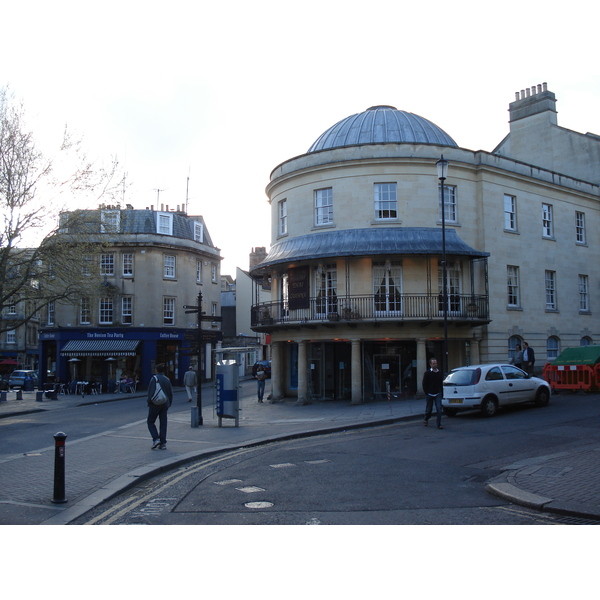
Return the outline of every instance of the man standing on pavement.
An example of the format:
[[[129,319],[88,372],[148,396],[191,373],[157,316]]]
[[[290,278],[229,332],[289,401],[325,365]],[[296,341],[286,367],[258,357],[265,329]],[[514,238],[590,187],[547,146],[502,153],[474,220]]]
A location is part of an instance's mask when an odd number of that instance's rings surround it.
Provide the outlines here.
[[[527,342],[523,342],[523,368],[529,375],[533,375],[534,370],[535,354],[532,348],[530,348]]]
[[[170,381],[164,374],[164,366],[161,364],[155,366],[156,373],[150,381],[148,389],[147,403],[149,408],[147,420],[148,428],[153,440],[152,449],[166,449],[167,419],[167,415],[168,409],[172,403],[173,395],[172,386]],[[159,420],[159,425],[160,431],[157,431],[156,424],[157,417]]]
[[[188,371],[184,375],[184,386],[185,386],[188,398],[188,402],[191,402],[196,393],[197,381],[197,376],[195,371],[190,367]]]
[[[433,404],[435,401],[436,409],[437,429],[444,429],[441,424],[442,408],[443,382],[443,375],[438,368],[436,358],[430,359],[430,369],[424,373],[422,384],[423,390],[426,395],[426,411],[423,425],[427,426],[432,413]]]

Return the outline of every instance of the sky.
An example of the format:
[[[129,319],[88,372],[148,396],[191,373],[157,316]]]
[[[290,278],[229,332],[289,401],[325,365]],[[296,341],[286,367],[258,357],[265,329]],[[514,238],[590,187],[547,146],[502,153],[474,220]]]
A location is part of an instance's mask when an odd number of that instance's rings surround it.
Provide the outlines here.
[[[341,119],[382,103],[422,116],[444,129],[462,148],[491,151],[508,133],[508,106],[517,91],[545,82],[557,97],[558,125],[578,131],[600,133],[600,76],[590,2],[512,1],[488,4],[472,1],[407,3],[375,0],[362,4],[330,0],[291,2],[265,0],[217,2],[109,0],[102,2],[20,0],[2,8],[0,87],[7,86],[25,104],[32,129],[42,145],[60,137],[65,126],[81,138],[89,154],[101,161],[116,156],[128,178],[121,202],[138,209],[165,204],[171,209],[188,204],[188,214],[203,216],[209,233],[224,258],[221,273],[235,276],[236,267],[248,269],[248,256],[254,246],[270,246],[270,209],[265,191],[272,170],[282,162],[306,152],[319,135]]]

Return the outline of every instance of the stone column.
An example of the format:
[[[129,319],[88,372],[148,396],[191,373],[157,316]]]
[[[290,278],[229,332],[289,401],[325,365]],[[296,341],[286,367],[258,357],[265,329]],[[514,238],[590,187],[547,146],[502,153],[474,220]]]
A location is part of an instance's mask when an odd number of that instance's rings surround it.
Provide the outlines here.
[[[307,348],[307,344],[306,340],[298,340],[298,392],[297,405],[304,405],[309,404],[308,387],[308,371]]]
[[[283,399],[285,395],[283,374],[282,361],[282,342],[272,342],[271,347],[271,386],[272,402]]]
[[[351,339],[351,404],[355,405],[363,403],[362,388],[362,372],[361,349],[361,339]]]
[[[473,338],[471,341],[471,364],[475,365],[480,364],[480,338]]]
[[[417,368],[416,373],[417,393],[416,395],[423,398],[424,394],[422,386],[422,382],[423,376],[428,367],[427,365],[426,350],[426,338],[417,338]]]

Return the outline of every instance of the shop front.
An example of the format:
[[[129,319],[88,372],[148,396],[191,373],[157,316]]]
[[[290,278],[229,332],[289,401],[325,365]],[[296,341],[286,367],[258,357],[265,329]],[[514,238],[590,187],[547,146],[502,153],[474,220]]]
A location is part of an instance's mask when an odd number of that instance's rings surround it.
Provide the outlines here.
[[[99,391],[112,393],[146,387],[158,363],[165,364],[165,373],[175,385],[182,385],[183,375],[194,358],[190,352],[190,342],[186,338],[187,330],[155,330],[145,329],[75,331],[71,329],[46,330],[40,334],[40,369],[43,382],[51,381],[67,386],[67,391]]]

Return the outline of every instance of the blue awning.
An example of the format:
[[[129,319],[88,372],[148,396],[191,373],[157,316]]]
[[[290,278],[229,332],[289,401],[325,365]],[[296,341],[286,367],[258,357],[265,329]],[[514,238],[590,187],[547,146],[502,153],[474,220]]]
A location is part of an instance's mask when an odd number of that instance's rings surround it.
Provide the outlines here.
[[[69,340],[60,352],[61,355],[73,357],[80,356],[135,356],[137,348],[141,340]]]

